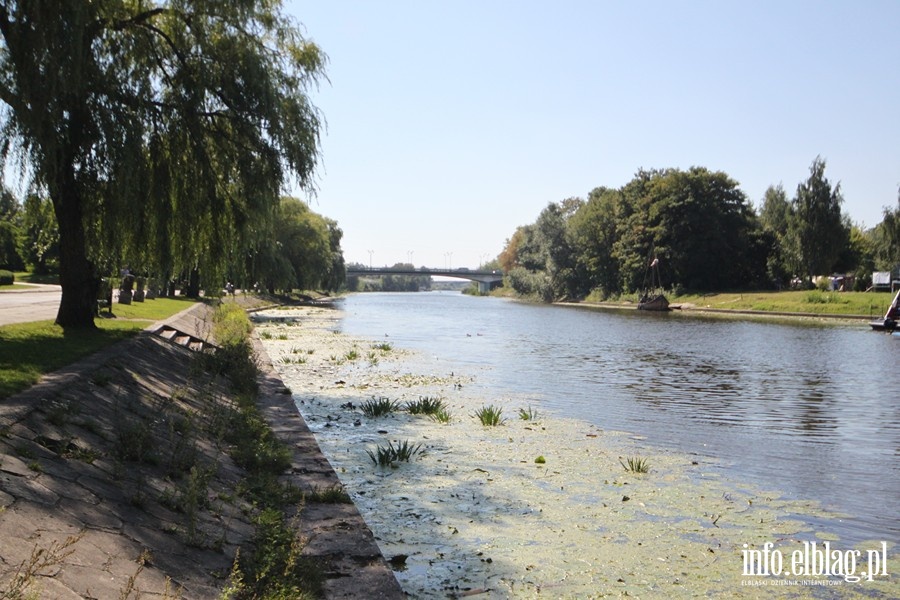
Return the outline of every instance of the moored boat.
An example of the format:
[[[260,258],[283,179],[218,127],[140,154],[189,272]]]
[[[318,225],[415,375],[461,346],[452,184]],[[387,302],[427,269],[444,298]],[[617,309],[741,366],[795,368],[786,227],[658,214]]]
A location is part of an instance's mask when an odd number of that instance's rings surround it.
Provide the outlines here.
[[[900,319],[900,291],[898,291],[883,318],[874,320],[870,324],[873,330],[880,331],[894,331],[900,329],[900,325],[897,320]]]
[[[654,258],[649,266],[650,285],[642,295],[639,300],[637,306],[638,310],[659,311],[670,311],[669,302],[665,295],[660,291],[662,286],[658,271],[659,267],[659,262],[658,258]]]
[[[652,296],[645,294],[639,301],[637,307],[639,310],[660,311],[670,311],[668,299],[663,294],[659,294]]]

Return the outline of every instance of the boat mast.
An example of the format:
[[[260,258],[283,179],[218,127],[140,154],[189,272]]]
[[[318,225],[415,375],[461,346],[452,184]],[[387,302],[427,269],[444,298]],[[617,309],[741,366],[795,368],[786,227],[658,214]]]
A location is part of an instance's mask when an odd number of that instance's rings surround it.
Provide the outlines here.
[[[885,320],[896,320],[900,312],[900,291],[898,291],[890,305],[884,317]]]

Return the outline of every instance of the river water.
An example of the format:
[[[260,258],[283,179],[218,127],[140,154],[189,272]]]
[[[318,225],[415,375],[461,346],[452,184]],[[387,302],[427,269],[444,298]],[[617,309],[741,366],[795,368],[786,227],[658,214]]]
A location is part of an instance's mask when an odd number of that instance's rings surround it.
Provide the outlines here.
[[[846,541],[881,540],[900,542],[900,462],[900,383],[896,372],[900,359],[900,338],[869,331],[865,323],[840,324],[799,321],[770,322],[669,313],[664,314],[528,304],[497,298],[477,298],[449,292],[350,295],[342,300],[343,332],[371,339],[386,339],[399,348],[415,349],[448,371],[471,373],[486,403],[500,404],[503,397],[525,398],[535,409],[646,437],[647,443],[718,460],[731,475],[785,494],[789,498],[819,501],[824,507],[849,516],[819,524],[819,528]]]

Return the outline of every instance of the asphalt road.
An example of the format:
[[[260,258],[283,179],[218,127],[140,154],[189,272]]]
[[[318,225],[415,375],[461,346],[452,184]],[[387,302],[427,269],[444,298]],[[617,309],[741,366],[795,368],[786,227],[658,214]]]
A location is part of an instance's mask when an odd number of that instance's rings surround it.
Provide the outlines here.
[[[51,320],[56,318],[61,296],[61,290],[59,286],[51,285],[33,285],[28,289],[3,290],[0,294],[0,325],[45,320]]]

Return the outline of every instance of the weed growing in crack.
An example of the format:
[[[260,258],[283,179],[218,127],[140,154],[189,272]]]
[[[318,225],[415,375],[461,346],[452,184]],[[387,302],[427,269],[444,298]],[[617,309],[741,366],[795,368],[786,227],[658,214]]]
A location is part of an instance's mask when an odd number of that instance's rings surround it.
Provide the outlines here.
[[[79,534],[75,536],[70,536],[63,542],[52,541],[47,548],[34,547],[29,558],[22,561],[16,568],[14,573],[0,592],[0,600],[24,600],[30,598],[37,597],[35,587],[37,578],[41,577],[45,570],[58,568],[69,556],[75,552],[74,545],[79,542],[83,534]]]
[[[351,498],[342,485],[333,485],[321,490],[317,488],[312,491],[303,494],[302,500],[307,503],[311,502],[327,504],[348,504],[352,503]]]

